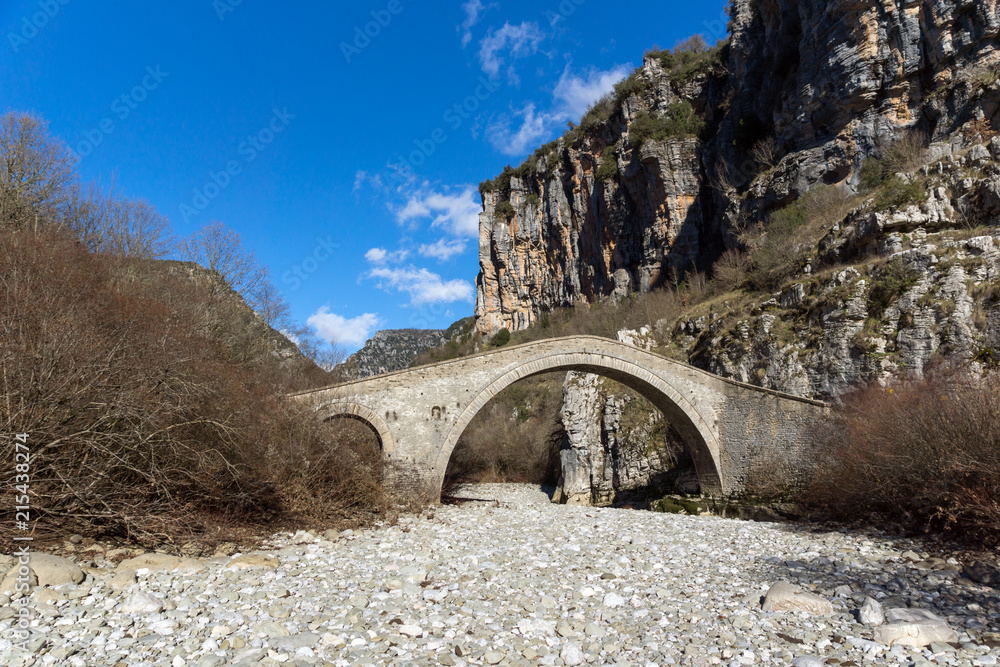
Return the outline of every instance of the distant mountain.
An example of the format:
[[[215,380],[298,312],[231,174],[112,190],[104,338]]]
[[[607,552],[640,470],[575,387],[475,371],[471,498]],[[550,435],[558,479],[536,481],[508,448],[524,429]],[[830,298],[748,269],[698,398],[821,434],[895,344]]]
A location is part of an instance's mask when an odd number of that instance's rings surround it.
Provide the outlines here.
[[[341,368],[345,375],[352,378],[363,378],[408,368],[418,355],[429,349],[443,346],[463,331],[464,325],[472,319],[466,318],[443,330],[431,329],[400,329],[379,331],[365,343],[364,347],[346,360]]]

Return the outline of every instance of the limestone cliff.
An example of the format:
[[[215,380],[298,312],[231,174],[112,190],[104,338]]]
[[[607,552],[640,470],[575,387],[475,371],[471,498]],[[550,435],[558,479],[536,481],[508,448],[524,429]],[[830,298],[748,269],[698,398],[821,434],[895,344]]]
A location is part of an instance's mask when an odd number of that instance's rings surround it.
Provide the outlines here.
[[[708,270],[724,249],[735,246],[737,234],[819,184],[841,184],[856,190],[863,162],[908,129],[920,129],[937,143],[978,130],[992,131],[998,125],[997,38],[1000,27],[1000,7],[995,0],[877,1],[819,0],[734,0],[730,7],[730,34],[726,43],[704,54],[698,49],[647,54],[640,69],[583,119],[581,126],[482,188],[484,210],[480,218],[480,273],[477,280],[477,327],[483,332],[524,329],[549,309],[642,291],[679,278],[692,269]]]

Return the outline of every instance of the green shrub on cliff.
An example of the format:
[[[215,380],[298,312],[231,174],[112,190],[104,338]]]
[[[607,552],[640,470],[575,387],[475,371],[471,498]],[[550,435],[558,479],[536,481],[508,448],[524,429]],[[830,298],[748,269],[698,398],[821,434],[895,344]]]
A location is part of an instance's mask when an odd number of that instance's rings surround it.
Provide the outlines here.
[[[688,83],[697,75],[709,72],[713,65],[721,62],[723,53],[727,43],[722,41],[713,47],[709,47],[702,35],[697,34],[680,42],[671,50],[664,50],[649,54],[658,60],[672,82],[682,85]]]
[[[704,128],[705,123],[696,113],[690,102],[686,99],[668,106],[667,113],[661,116],[654,116],[646,112],[640,112],[629,127],[628,136],[634,147],[638,148],[648,141],[663,141],[673,138],[685,138],[699,135]]]
[[[897,258],[888,262],[871,281],[867,301],[868,313],[870,317],[880,319],[890,304],[915,285],[919,279],[920,272],[908,266],[901,259]]]
[[[596,175],[598,179],[606,180],[611,179],[616,177],[618,173],[618,165],[617,161],[616,150],[614,146],[609,146],[604,149],[599,165],[596,170]]]
[[[502,347],[508,344],[511,339],[511,333],[507,328],[503,328],[494,335],[490,342],[493,347]]]
[[[516,214],[516,211],[508,199],[501,199],[496,205],[494,209],[494,213],[496,217],[503,218],[508,221],[514,218]]]
[[[897,175],[892,175],[885,183],[882,190],[875,199],[876,210],[881,211],[899,209],[925,201],[927,196],[925,189],[920,183],[914,181],[908,182]]]
[[[625,79],[616,84],[614,88],[614,92],[616,105],[620,106],[627,98],[633,95],[641,95],[649,89],[649,83],[639,76],[639,70],[635,70]]]

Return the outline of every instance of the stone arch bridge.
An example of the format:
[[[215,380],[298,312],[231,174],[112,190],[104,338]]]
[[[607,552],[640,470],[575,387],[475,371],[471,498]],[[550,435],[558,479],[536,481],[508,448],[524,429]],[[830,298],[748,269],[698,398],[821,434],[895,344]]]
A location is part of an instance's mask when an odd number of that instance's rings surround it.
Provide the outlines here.
[[[310,404],[323,419],[344,416],[368,423],[380,440],[390,485],[399,496],[438,502],[450,456],[467,424],[495,395],[511,384],[527,377],[553,371],[581,371],[608,377],[638,392],[663,412],[682,437],[692,456],[703,493],[719,496],[737,495],[757,468],[751,461],[764,461],[766,466],[793,465],[809,439],[809,429],[829,408],[823,403],[732,381],[682,363],[613,340],[589,336],[571,336],[506,347],[461,358],[293,394],[293,399]]]

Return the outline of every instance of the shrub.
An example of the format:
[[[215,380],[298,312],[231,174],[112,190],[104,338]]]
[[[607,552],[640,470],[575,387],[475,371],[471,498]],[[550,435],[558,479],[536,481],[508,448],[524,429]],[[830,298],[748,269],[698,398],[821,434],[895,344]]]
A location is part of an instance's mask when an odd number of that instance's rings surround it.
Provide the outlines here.
[[[883,163],[888,174],[907,173],[915,171],[926,163],[928,140],[926,133],[916,130],[908,130],[903,136],[888,147],[884,152]]]
[[[859,188],[861,193],[869,193],[880,187],[887,177],[887,172],[884,164],[879,158],[869,157],[862,164],[859,174]]]
[[[546,165],[547,169],[550,174],[554,173],[558,166],[560,161],[560,153],[558,149],[556,149],[548,153],[546,157]]]
[[[506,328],[502,328],[494,335],[490,342],[491,346],[496,347],[502,347],[508,344],[511,339],[511,332]]]
[[[751,265],[751,261],[745,253],[737,249],[731,249],[724,252],[714,265],[712,271],[717,290],[722,293],[731,291],[743,285],[747,278]]]
[[[925,378],[896,383],[886,388],[874,384],[844,397],[831,423],[820,432],[815,471],[801,499],[818,516],[879,524],[894,523],[911,530],[937,529],[982,540],[986,546],[996,545],[1000,536],[1000,405],[1000,379],[994,371],[978,377],[961,368],[944,368],[932,372]]]
[[[908,182],[899,176],[894,174],[885,181],[882,191],[878,194],[875,200],[875,209],[879,211],[898,209],[918,204],[926,200],[927,194],[923,186],[915,181]]]
[[[872,280],[868,292],[867,301],[868,313],[870,317],[880,319],[888,307],[906,291],[913,287],[919,281],[920,273],[916,270],[911,268],[899,258],[895,258],[887,263]]]
[[[600,162],[596,171],[597,178],[604,180],[615,178],[618,173],[618,166],[616,150],[615,146],[609,146],[604,149]]]
[[[671,50],[667,50],[651,53],[652,57],[657,58],[661,66],[666,72],[671,81],[680,85],[688,83],[697,75],[709,72],[721,59],[725,44],[721,42],[714,47],[709,48],[703,37],[697,34],[680,42]]]
[[[610,119],[617,107],[616,93],[612,91],[606,94],[591,105],[580,121],[579,128],[581,132],[586,133],[605,123]]]
[[[511,189],[511,178],[514,174],[514,169],[508,164],[497,177],[491,180],[486,180],[480,183],[479,188],[481,196],[487,193],[500,193],[502,197],[506,192],[509,196]]]
[[[802,202],[796,202],[772,213],[765,231],[751,242],[750,255],[752,259],[752,266],[749,272],[748,281],[752,288],[763,291],[775,290],[785,278],[792,273],[796,263],[800,260],[801,250],[794,249],[797,230],[808,221]]]
[[[506,199],[500,199],[494,209],[494,213],[496,217],[504,219],[508,221],[512,220],[516,216],[516,212],[510,201]]]
[[[321,521],[379,507],[381,470],[377,454],[338,440],[339,435],[308,412],[286,402],[284,392],[330,381],[319,368],[290,367],[275,355],[274,339],[236,294],[214,292],[209,286],[219,277],[186,264],[153,262],[92,253],[69,237],[23,231],[0,235],[0,260],[16,281],[5,281],[0,308],[3,323],[15,323],[0,338],[0,359],[3,396],[0,402],[0,427],[6,432],[30,432],[33,443],[32,504],[40,519],[36,535],[50,538],[69,531],[136,539],[150,545],[175,537],[208,536],[236,520],[244,526],[263,526],[266,522]],[[13,479],[5,476],[2,495],[12,493]],[[9,448],[4,470],[13,471],[13,450]],[[15,506],[6,495],[4,508]]]
[[[641,95],[649,89],[649,83],[639,76],[639,71],[635,70],[625,79],[614,85],[615,102],[618,107],[629,97],[635,95]]]
[[[896,174],[913,172],[925,164],[928,141],[926,134],[912,130],[905,133],[901,138],[882,150],[880,157],[869,157],[862,164],[859,174],[859,188],[862,193],[868,193],[874,191],[894,178]]]
[[[647,141],[663,141],[673,138],[682,138],[700,135],[706,124],[696,113],[690,102],[686,99],[668,106],[666,115],[655,117],[646,112],[640,112],[629,127],[628,134],[630,141],[637,150]]]
[[[778,152],[779,148],[776,140],[772,137],[768,137],[756,143],[751,150],[751,157],[757,162],[766,168],[773,168],[778,161]]]
[[[844,189],[836,186],[822,186],[808,192],[795,202],[772,213],[767,228],[759,227],[740,234],[740,242],[747,246],[752,265],[748,273],[748,283],[752,288],[763,291],[775,289],[807,259],[815,254],[818,242],[834,223],[842,219],[854,206],[857,200]]]

